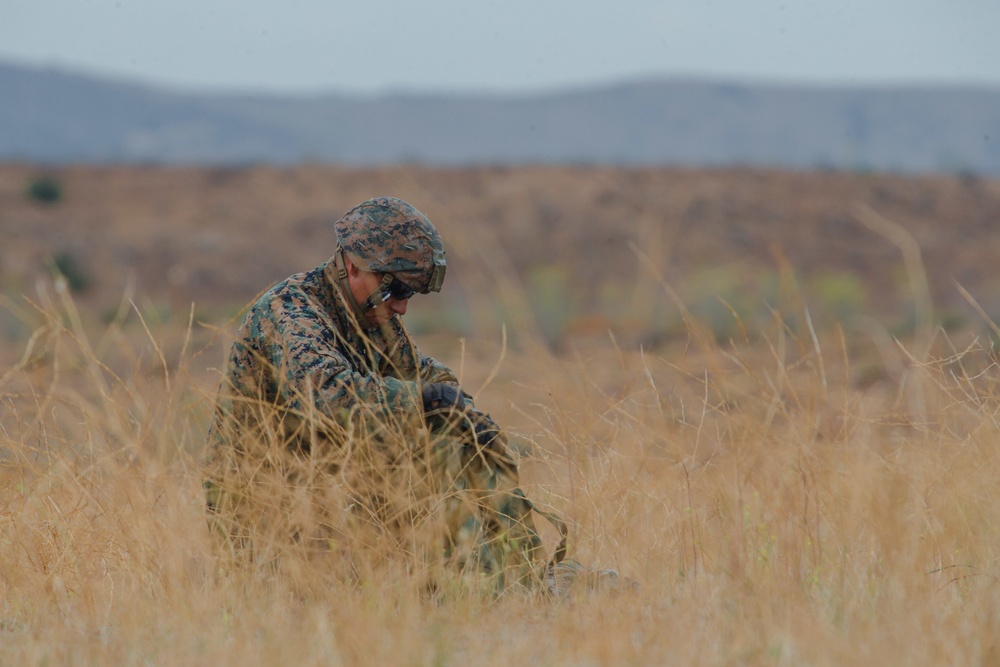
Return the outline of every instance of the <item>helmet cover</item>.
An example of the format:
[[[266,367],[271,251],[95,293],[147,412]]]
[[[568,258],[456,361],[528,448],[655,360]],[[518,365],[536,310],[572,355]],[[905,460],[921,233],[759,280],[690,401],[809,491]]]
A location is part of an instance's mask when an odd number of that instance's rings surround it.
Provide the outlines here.
[[[407,202],[394,197],[379,197],[362,202],[334,223],[339,245],[350,258],[357,261],[368,271],[391,274],[419,293],[440,290],[446,268],[444,248],[438,231],[426,216]]]

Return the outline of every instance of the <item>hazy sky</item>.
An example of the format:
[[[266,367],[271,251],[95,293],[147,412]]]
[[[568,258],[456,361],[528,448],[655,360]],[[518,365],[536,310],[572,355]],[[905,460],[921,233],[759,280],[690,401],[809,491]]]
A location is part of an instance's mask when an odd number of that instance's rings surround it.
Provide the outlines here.
[[[128,0],[0,0],[0,60],[59,67],[185,88],[303,92],[378,92],[399,88],[441,91],[533,91],[652,76],[683,76],[840,84],[923,83],[972,83],[1000,87],[1000,0],[464,0]]]

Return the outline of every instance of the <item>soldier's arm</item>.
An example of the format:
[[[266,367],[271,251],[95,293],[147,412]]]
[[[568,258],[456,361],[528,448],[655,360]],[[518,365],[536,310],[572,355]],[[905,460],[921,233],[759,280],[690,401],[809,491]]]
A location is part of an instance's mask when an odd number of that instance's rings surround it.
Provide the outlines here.
[[[276,375],[281,385],[279,389],[284,404],[290,409],[305,412],[313,408],[331,417],[362,409],[373,417],[387,420],[422,413],[422,401],[417,382],[357,372],[349,361],[337,350],[334,332],[320,316],[293,296],[284,296],[275,303],[266,314],[261,329],[270,331],[264,338],[263,351],[278,371]]]

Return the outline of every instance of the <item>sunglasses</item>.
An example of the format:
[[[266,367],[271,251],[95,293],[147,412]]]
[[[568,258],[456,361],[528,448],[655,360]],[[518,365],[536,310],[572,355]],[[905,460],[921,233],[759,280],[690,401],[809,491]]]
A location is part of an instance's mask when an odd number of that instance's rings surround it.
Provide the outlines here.
[[[417,292],[394,276],[390,274],[386,274],[383,280],[383,301],[387,301],[390,297],[400,301],[404,301],[415,295]],[[391,281],[386,284],[385,278],[391,278]]]

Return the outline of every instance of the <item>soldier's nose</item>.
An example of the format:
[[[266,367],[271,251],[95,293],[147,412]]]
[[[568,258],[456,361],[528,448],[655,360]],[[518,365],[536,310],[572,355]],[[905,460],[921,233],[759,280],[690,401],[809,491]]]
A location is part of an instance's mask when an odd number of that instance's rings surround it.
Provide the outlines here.
[[[408,300],[391,299],[389,304],[391,311],[397,314],[402,315],[406,313],[407,308]]]

